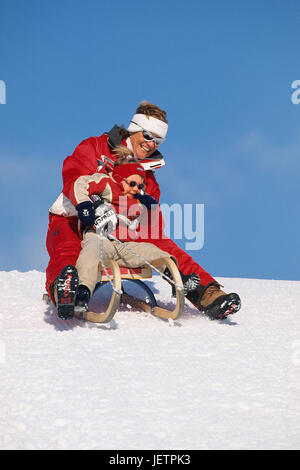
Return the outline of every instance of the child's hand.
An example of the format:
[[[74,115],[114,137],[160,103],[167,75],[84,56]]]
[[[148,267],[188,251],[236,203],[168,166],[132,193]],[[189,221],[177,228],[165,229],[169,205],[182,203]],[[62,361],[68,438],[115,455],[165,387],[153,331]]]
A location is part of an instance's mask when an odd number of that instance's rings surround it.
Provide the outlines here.
[[[78,217],[83,225],[86,226],[91,226],[94,224],[95,218],[95,212],[93,204],[91,201],[85,201],[81,203],[79,203],[76,207],[76,209],[78,213]]]
[[[118,221],[116,213],[113,206],[106,204],[102,204],[97,207],[96,212],[96,216],[94,224],[94,228],[99,235],[112,233],[116,228]]]

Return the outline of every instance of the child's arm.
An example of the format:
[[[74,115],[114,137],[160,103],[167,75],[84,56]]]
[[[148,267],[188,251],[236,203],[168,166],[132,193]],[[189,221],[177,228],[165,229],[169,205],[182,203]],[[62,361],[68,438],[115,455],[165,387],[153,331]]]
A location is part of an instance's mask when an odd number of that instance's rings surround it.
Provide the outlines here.
[[[158,202],[159,202],[160,196],[160,190],[159,185],[157,181],[153,172],[151,171],[147,171],[146,174],[146,182],[147,184],[146,189],[146,193],[153,197]]]
[[[81,176],[76,180],[70,193],[70,198],[75,207],[79,204],[90,201],[89,197],[93,194],[101,194],[104,199],[108,202],[112,202],[113,194],[112,189],[110,184],[111,180],[109,176],[102,174],[96,173],[92,175],[87,175]]]

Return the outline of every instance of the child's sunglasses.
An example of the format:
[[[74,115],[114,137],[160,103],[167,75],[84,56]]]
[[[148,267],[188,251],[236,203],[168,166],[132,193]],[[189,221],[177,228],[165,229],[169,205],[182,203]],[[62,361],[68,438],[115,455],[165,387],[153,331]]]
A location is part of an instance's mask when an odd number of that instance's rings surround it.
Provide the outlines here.
[[[133,181],[129,181],[125,179],[124,180],[130,187],[134,187],[137,186],[139,190],[144,190],[145,186],[144,184],[138,184],[137,182]]]

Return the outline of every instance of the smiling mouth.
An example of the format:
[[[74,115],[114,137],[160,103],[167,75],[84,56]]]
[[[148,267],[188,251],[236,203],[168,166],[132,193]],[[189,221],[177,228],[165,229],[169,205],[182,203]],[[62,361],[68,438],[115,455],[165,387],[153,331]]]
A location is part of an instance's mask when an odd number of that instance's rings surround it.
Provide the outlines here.
[[[151,149],[147,147],[143,144],[140,145],[142,149],[143,150],[148,153],[150,150],[151,152]]]

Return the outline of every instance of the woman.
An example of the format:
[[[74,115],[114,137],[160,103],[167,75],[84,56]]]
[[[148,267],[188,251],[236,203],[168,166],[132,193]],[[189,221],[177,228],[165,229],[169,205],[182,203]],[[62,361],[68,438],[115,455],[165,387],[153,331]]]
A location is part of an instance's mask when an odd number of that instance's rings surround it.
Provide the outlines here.
[[[52,299],[56,281],[67,264],[75,266],[81,247],[76,215],[65,217],[64,201],[76,196],[77,180],[83,175],[92,175],[96,173],[108,173],[113,170],[116,160],[114,149],[121,145],[125,145],[132,151],[146,172],[147,194],[140,195],[140,201],[146,205],[146,201],[152,196],[158,204],[160,195],[160,189],[155,177],[154,171],[166,164],[158,148],[166,139],[168,127],[166,113],[158,107],[148,102],[141,102],[132,118],[128,129],[121,127],[115,126],[108,132],[98,137],[92,137],[85,140],[76,148],[73,154],[65,159],[63,166],[63,191],[59,198],[50,210],[49,223],[47,238],[47,247],[50,259],[46,272],[46,287]],[[240,298],[236,293],[227,294],[220,289],[220,284],[185,252],[163,233],[164,222],[160,210],[156,220],[156,231],[151,230],[151,238],[145,239],[175,257],[185,285],[186,296],[199,310],[204,312],[212,318],[224,318],[229,314],[238,311],[240,307]],[[84,207],[78,214],[81,221],[92,222],[95,216],[92,202]],[[138,241],[145,241],[142,235]]]

